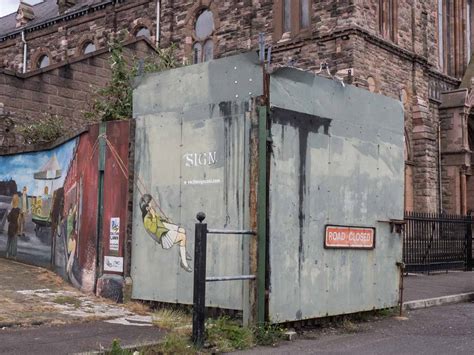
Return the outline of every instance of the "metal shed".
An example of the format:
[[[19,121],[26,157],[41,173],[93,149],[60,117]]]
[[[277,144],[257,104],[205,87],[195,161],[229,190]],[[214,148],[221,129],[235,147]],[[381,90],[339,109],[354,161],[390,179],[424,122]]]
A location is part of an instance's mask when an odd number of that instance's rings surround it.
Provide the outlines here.
[[[173,303],[191,304],[192,298],[192,260],[187,270],[183,265],[182,239],[170,246],[150,231],[144,221],[148,213],[143,208],[143,195],[152,195],[156,215],[185,231],[185,249],[191,256],[194,245],[193,231],[197,211],[206,211],[208,225],[220,229],[260,229],[257,237],[212,236],[208,243],[208,275],[258,274],[257,281],[213,283],[208,286],[207,306],[241,310],[249,317],[265,313],[267,319],[277,322],[298,320],[395,306],[398,300],[399,272],[396,262],[401,261],[402,240],[399,235],[391,231],[389,221],[403,218],[403,112],[401,104],[394,100],[292,68],[280,69],[265,77],[255,54],[245,54],[146,76],[134,91],[134,116],[136,120],[135,174],[132,259],[133,298]],[[329,241],[328,234],[342,236],[342,231],[367,238],[371,244]],[[262,106],[265,78],[270,99]],[[268,148],[258,151],[259,141]],[[263,173],[267,178],[258,182]]]

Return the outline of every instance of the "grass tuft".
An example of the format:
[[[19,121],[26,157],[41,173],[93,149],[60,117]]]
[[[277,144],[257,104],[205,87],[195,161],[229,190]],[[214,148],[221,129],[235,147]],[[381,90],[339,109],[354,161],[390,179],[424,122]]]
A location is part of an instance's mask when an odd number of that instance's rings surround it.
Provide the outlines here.
[[[153,313],[152,318],[153,324],[161,328],[168,330],[172,330],[179,327],[184,327],[192,324],[192,319],[191,315],[181,310],[175,310],[164,308]]]
[[[62,305],[71,305],[75,307],[75,308],[79,308],[81,305],[81,301],[78,299],[74,297],[70,296],[57,296],[52,302]]]
[[[229,352],[235,350],[240,350],[247,349],[255,345],[253,332],[250,328],[242,327],[236,322],[227,317],[222,317],[215,320],[209,320],[208,324],[206,325],[207,341],[210,347],[214,348],[216,352]]]

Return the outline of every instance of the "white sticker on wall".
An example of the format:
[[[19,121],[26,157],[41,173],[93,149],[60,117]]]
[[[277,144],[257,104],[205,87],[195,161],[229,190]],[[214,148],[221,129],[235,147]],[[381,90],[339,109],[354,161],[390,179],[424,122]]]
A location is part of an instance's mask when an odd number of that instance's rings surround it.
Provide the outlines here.
[[[123,257],[105,256],[104,261],[104,271],[119,272],[123,272]]]

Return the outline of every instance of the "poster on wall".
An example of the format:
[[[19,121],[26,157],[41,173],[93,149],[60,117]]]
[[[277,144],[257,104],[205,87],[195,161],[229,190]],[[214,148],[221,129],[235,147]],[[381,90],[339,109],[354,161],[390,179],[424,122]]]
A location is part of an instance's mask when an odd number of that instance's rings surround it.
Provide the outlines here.
[[[112,217],[110,223],[110,229],[109,246],[109,250],[112,251],[119,251],[119,240],[120,222],[120,218],[118,217]]]

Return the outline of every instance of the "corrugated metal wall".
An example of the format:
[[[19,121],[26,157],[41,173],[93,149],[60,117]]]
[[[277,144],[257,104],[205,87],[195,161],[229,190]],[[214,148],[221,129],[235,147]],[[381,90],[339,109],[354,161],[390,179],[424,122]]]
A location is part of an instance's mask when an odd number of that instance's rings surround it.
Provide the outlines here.
[[[145,229],[139,205],[141,196],[146,193],[151,194],[164,213],[176,224],[186,229],[186,250],[194,257],[194,228],[196,212],[205,211],[209,228],[248,229],[249,183],[249,143],[251,97],[261,95],[261,73],[258,66],[249,65],[249,58],[241,56],[183,68],[144,78],[134,95],[134,115],[137,120],[135,152],[135,174],[140,190],[135,187],[134,206],[132,260],[133,298],[175,303],[192,304],[193,274],[180,267],[179,246],[175,245],[167,250],[154,240]],[[248,266],[247,237],[209,235],[208,240],[208,275],[240,275]],[[239,281],[207,284],[207,305],[233,309],[242,309],[243,283]]]
[[[294,69],[282,69],[271,76],[272,129],[273,149],[270,168],[270,282],[269,315],[272,321],[298,320],[395,306],[398,299],[399,271],[396,262],[401,260],[402,238],[398,235],[390,232],[388,221],[392,219],[403,219],[403,111],[400,102],[350,86],[343,88],[341,84]],[[325,224],[372,227],[376,227],[376,245],[374,250],[324,249]]]

